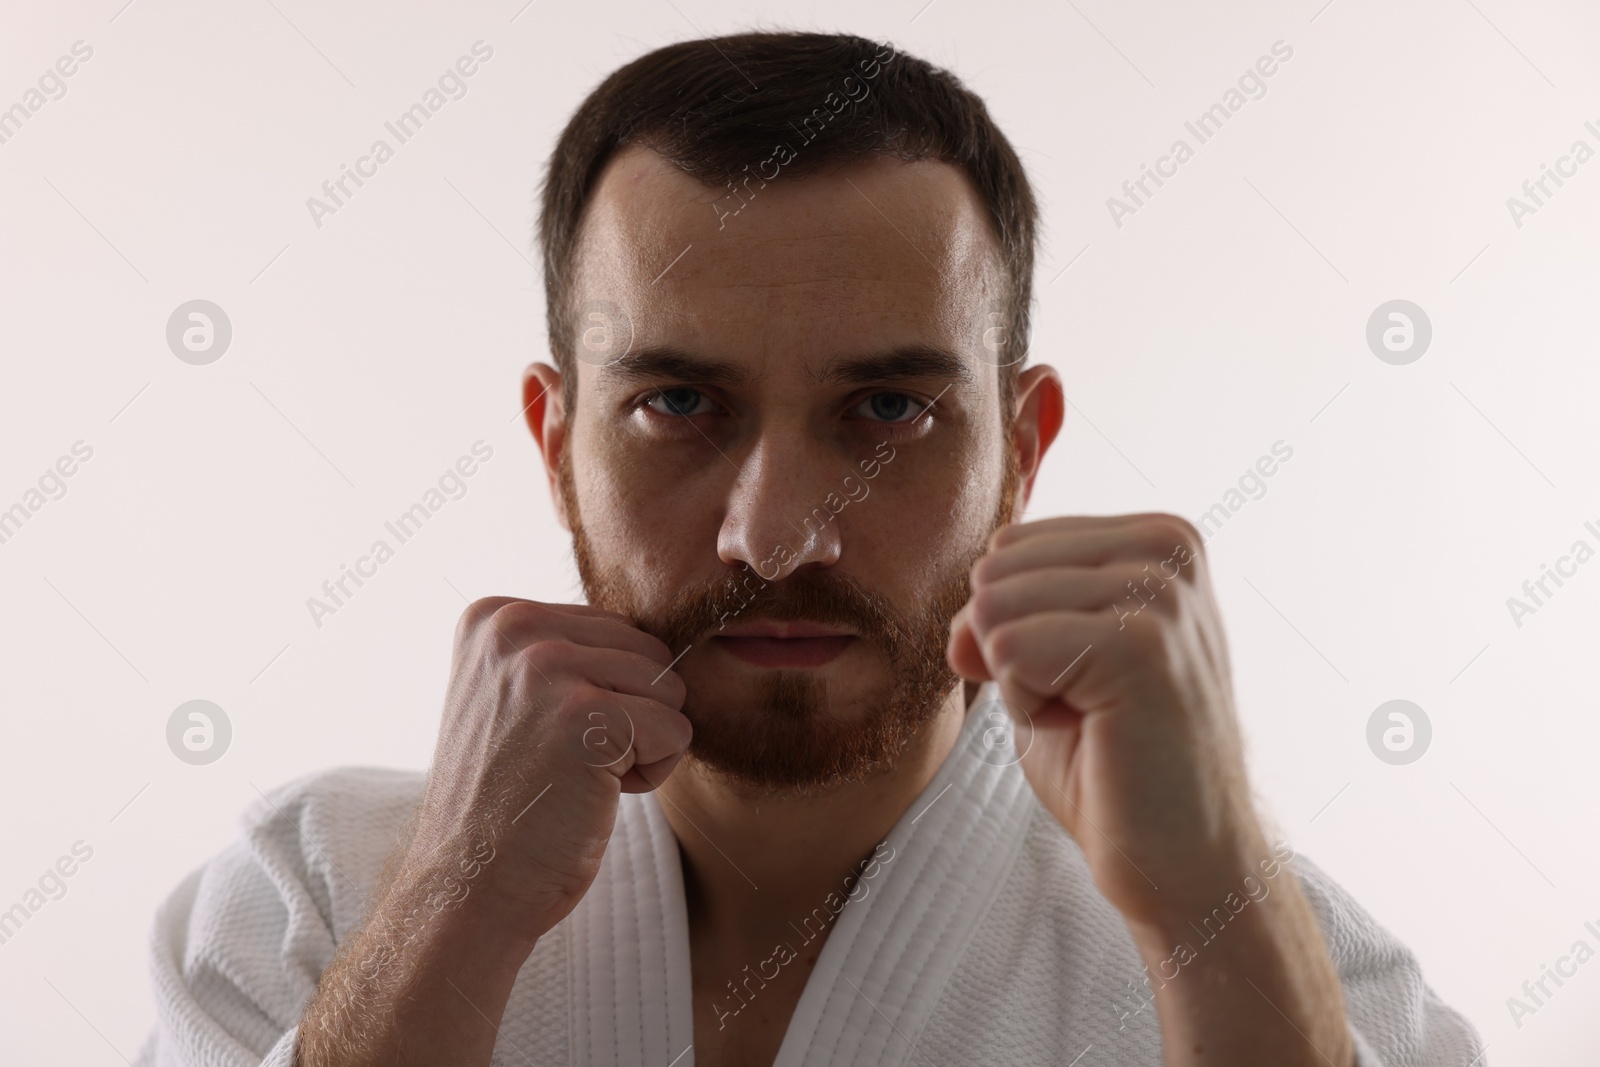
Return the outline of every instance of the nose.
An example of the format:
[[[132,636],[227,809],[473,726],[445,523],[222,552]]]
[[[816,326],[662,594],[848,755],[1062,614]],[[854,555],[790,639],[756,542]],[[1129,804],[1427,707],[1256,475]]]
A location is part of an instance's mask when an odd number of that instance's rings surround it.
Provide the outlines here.
[[[842,544],[837,513],[827,506],[831,502],[838,508],[843,497],[837,480],[828,481],[832,465],[801,434],[765,435],[746,457],[732,486],[718,540],[718,557],[728,565],[746,564],[766,581],[779,581],[806,565],[831,566],[840,559]]]

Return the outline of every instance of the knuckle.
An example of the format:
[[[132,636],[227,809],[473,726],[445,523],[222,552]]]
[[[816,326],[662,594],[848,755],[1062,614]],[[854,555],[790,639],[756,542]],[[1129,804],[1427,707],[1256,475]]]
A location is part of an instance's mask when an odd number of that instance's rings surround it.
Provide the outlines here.
[[[986,633],[993,628],[1002,613],[1002,594],[994,585],[984,585],[975,590],[970,599],[970,610],[968,619],[976,633]]]
[[[547,605],[537,602],[519,599],[509,599],[502,602],[490,615],[487,622],[503,630],[516,626],[544,620],[550,616],[551,610]]]
[[[1118,616],[1142,614],[1148,607],[1166,597],[1171,583],[1146,563],[1124,562],[1115,565],[1109,570],[1114,583],[1112,609]]]
[[[483,597],[469,603],[459,617],[456,630],[457,639],[459,640],[473,633],[485,623],[504,602],[503,597]]]
[[[1190,558],[1198,558],[1203,548],[1203,540],[1197,528],[1185,518],[1175,515],[1165,514],[1155,521],[1165,543],[1163,548],[1176,554],[1181,554],[1179,550],[1185,550]]]
[[[533,619],[548,610],[544,605],[516,598],[502,597],[485,597],[472,602],[463,612],[457,627],[457,643],[485,643],[494,648],[507,648],[518,627],[526,625],[526,620]]]
[[[682,707],[687,697],[686,685],[678,674],[672,670],[661,672],[652,689],[652,698],[676,710]],[[655,664],[649,662],[648,667],[654,668]]]
[[[654,653],[665,657],[665,662],[671,662],[675,654],[662,639],[641,629],[630,622],[628,626],[646,639],[649,646]]]
[[[584,680],[574,680],[562,687],[554,706],[554,714],[561,722],[577,726],[580,731],[594,725],[596,721],[588,716],[592,714],[604,717],[616,695]]]
[[[1191,612],[1195,604],[1195,598],[1199,592],[1193,584],[1181,581],[1170,582],[1168,590],[1171,594],[1163,608],[1169,616],[1176,618],[1182,617]]]
[[[570,692],[553,708],[545,726],[545,736],[553,745],[553,752],[581,756],[604,748],[608,738],[616,733],[615,725],[608,717],[605,710],[596,700]]]
[[[982,649],[986,660],[994,665],[1014,663],[1022,648],[1021,629],[1017,626],[1002,624],[986,634],[982,640]]]
[[[511,657],[518,669],[547,681],[551,680],[554,674],[559,673],[571,656],[565,642],[556,640],[538,640],[521,647]]]
[[[1001,558],[998,554],[998,546],[979,557],[973,564],[969,570],[969,576],[972,583],[975,587],[979,587],[991,581],[1003,565]]]
[[[1117,583],[1117,589],[1121,592],[1130,595],[1129,587],[1139,587],[1144,580],[1148,579],[1145,569],[1148,565],[1139,561],[1120,561],[1106,565],[1106,569]]]
[[[1124,642],[1129,652],[1140,661],[1163,655],[1167,646],[1169,625],[1165,618],[1155,612],[1145,612],[1129,618],[1124,633]]]

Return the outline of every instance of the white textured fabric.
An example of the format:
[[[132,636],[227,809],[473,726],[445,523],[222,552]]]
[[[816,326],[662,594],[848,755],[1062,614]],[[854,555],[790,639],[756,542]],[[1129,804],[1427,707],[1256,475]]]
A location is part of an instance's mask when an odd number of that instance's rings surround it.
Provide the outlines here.
[[[1150,985],[1122,918],[1095,888],[1081,851],[1035,798],[1006,741],[998,745],[975,710],[949,760],[892,831],[866,891],[837,913],[774,1065],[1075,1064],[1079,1067],[1158,1067],[1161,1041]],[[422,772],[342,767],[290,781],[244,814],[242,839],[183,880],[158,910],[151,935],[151,971],[160,1019],[137,1057],[138,1067],[292,1067],[297,1020],[344,933],[352,927],[424,785]],[[614,834],[595,884],[570,916],[540,941],[519,974],[502,1022],[492,1064],[691,1067],[693,1022],[686,908],[678,849],[656,796],[624,795]],[[1470,1025],[1430,991],[1413,956],[1311,862],[1299,856],[1288,865],[1307,892],[1342,981],[1359,1067],[1482,1067],[1482,1044]],[[1206,934],[1192,943],[1203,958]]]

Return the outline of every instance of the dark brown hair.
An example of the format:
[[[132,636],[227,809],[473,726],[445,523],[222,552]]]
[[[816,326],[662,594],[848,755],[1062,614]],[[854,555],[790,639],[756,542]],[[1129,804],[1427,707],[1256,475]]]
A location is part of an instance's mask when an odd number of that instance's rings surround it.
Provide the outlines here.
[[[729,184],[729,198],[750,182],[800,177],[823,166],[889,156],[910,160],[932,159],[961,166],[976,187],[997,237],[1007,281],[1003,310],[1009,343],[999,372],[1003,420],[1009,422],[1015,378],[1027,352],[1037,207],[1021,163],[980,99],[948,71],[865,38],[842,34],[762,32],[686,41],[654,50],[611,73],[581,104],[559,137],[542,185],[539,236],[543,254],[550,345],[564,379],[564,400],[570,418],[575,397],[573,280],[582,213],[607,162],[625,145],[643,144],[711,187]],[[777,176],[759,169],[777,160]]]

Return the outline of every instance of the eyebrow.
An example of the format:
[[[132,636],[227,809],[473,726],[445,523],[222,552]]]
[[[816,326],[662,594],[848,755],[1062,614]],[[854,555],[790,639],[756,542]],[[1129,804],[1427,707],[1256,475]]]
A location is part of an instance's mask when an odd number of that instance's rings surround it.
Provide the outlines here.
[[[813,377],[822,384],[869,384],[893,381],[952,378],[966,385],[974,379],[967,361],[945,349],[926,344],[916,343],[869,355],[829,360]],[[738,386],[748,380],[748,373],[743,367],[730,362],[705,359],[669,345],[652,345],[629,353],[605,365],[606,370],[624,380],[665,379],[711,385]]]
[[[827,362],[818,378],[822,383],[861,384],[914,379],[954,379],[968,385],[974,378],[967,361],[947,349],[925,344],[910,344],[881,353]]]
[[[653,345],[632,351],[605,365],[605,369],[616,377],[629,380],[660,378],[704,384],[734,386],[741,384],[749,377],[744,369],[732,363],[704,359],[668,345]]]

